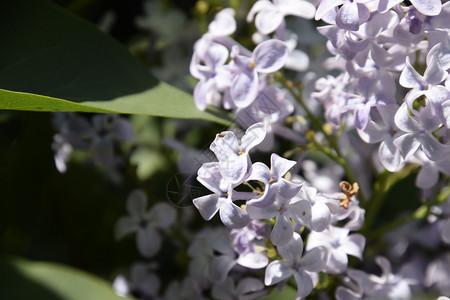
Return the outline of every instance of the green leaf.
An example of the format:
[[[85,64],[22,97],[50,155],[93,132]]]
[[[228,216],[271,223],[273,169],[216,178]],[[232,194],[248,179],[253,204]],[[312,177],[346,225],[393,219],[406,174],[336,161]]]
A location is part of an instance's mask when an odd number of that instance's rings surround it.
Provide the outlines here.
[[[121,45],[113,39],[99,31],[95,26],[73,15],[47,0],[5,1],[0,12],[2,42],[0,48],[0,109],[42,111],[78,111],[82,112],[140,114],[178,118],[201,119],[227,124],[223,118],[209,112],[201,112],[196,108],[191,95],[156,79],[148,70]]]
[[[0,261],[0,280],[2,288],[0,290],[0,299],[12,299],[55,300],[83,300],[88,299],[104,300],[124,299],[115,294],[110,284],[99,278],[87,273],[64,265],[47,262],[34,262],[22,259],[1,258]]]
[[[272,293],[269,295],[262,298],[261,300],[290,300],[295,299],[297,293],[295,289],[289,286],[285,286],[282,291],[280,291],[277,289],[273,289]]]

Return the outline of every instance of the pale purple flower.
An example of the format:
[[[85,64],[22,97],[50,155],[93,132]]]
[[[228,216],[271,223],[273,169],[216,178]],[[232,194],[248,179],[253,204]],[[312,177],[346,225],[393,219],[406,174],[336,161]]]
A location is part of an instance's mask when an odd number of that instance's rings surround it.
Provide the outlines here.
[[[177,281],[173,281],[168,285],[164,294],[163,300],[190,300],[194,299],[199,300],[208,300],[202,294],[202,290],[198,283],[194,278],[190,277],[185,277],[181,282]]]
[[[379,0],[378,5],[378,12],[383,13],[387,11],[396,5],[402,2],[404,0]]]
[[[249,200],[246,205],[262,208],[267,207],[275,201],[277,195],[281,196],[282,198],[289,199],[295,196],[302,186],[300,182],[294,182],[286,180],[283,176],[296,164],[296,162],[285,159],[274,153],[271,156],[271,168],[269,169],[265,164],[258,162],[253,164],[251,173],[247,180],[258,180],[264,184],[264,192],[262,196],[258,198]]]
[[[430,263],[428,265],[425,272],[425,281],[424,283],[426,287],[431,287],[443,294],[450,295],[450,253],[447,252],[437,258]]]
[[[52,148],[54,152],[54,159],[57,170],[61,173],[65,173],[67,170],[67,164],[74,149],[88,150],[89,144],[85,137],[89,131],[91,126],[88,121],[88,120],[74,113],[68,112],[55,112],[53,115],[53,125],[57,131],[53,138]]]
[[[398,110],[395,116],[395,123],[399,129],[404,132],[394,140],[394,144],[401,152],[405,160],[407,160],[420,148],[422,149],[428,158],[434,161],[438,161],[447,158],[450,151],[449,146],[441,144],[433,135],[433,132],[443,125],[440,119],[433,115],[432,110],[430,105],[427,105],[421,109],[418,115],[410,116],[406,103],[403,103]]]
[[[284,261],[276,260],[270,263],[266,268],[265,281],[266,286],[276,284],[293,275],[297,284],[297,299],[303,298],[310,294],[315,285],[312,277],[315,272],[322,271],[325,266],[327,254],[327,250],[323,247],[319,247],[312,249],[303,255],[303,241],[301,237],[298,233],[295,232],[290,242],[277,248],[280,255],[285,259]]]
[[[198,171],[197,180],[214,193],[212,194],[196,198],[192,201],[204,219],[209,221],[219,210],[220,217],[225,226],[232,228],[241,228],[247,225],[249,218],[247,212],[233,203],[233,186],[230,182],[223,178],[220,172],[220,165],[218,162],[204,163]]]
[[[194,53],[191,60],[190,67],[190,71],[191,75],[200,80],[197,84],[194,91],[194,98],[197,108],[204,111],[208,105],[219,106],[221,99],[221,93],[225,90],[226,86],[221,85],[219,73],[223,72],[223,68],[229,55],[228,49],[224,46],[208,39],[202,38],[195,43],[194,48]]]
[[[328,248],[328,257],[325,270],[327,273],[334,274],[338,274],[343,272],[347,269],[348,259],[347,255],[352,255],[362,260],[362,255],[365,245],[365,237],[360,234],[349,234],[350,230],[345,228],[330,226],[327,230],[320,232],[311,231],[307,242],[306,249],[309,250],[320,246]]]
[[[307,1],[303,0],[273,0],[273,2],[266,0],[258,0],[253,6],[247,16],[247,22],[251,22],[256,14],[255,25],[258,31],[263,34],[269,34],[275,31],[284,21],[284,16],[291,15],[307,19],[312,19],[314,16],[316,11],[314,5]]]
[[[259,299],[267,293],[262,289],[264,289],[264,284],[259,280],[255,278],[247,277],[239,280],[236,285],[232,278],[228,277],[224,282],[220,282],[215,285],[214,286],[211,293],[214,299],[221,300],[250,300]]]
[[[404,165],[404,161],[399,150],[395,146],[393,142],[401,133],[395,124],[394,117],[399,107],[396,103],[391,105],[379,106],[374,109],[372,116],[364,130],[358,130],[359,135],[364,142],[369,143],[377,143],[381,142],[378,149],[378,155],[381,163],[389,172],[395,172],[401,169]]]
[[[265,141],[258,145],[258,149],[262,151],[268,151],[273,148],[275,135],[276,134],[300,144],[306,143],[306,140],[296,132],[291,130],[285,126],[286,119],[294,110],[294,106],[287,96],[284,90],[273,86],[266,86],[258,95],[254,102],[250,106],[243,108],[239,108],[235,113],[237,123],[244,127],[248,127],[256,123],[261,122],[265,125],[266,131]]]
[[[160,282],[158,277],[153,273],[156,269],[156,265],[152,264],[140,263],[136,263],[131,266],[129,279],[125,278],[123,275],[119,275],[114,279],[113,286],[114,291],[120,296],[125,298],[130,296],[131,294],[138,295],[144,299],[154,299],[158,297],[158,293],[160,286]]]
[[[73,149],[72,145],[67,141],[63,135],[59,134],[54,134],[53,139],[52,148],[55,153],[54,156],[55,165],[57,169],[60,173],[65,173],[67,170],[67,164],[70,159]]]
[[[376,296],[381,297],[386,297],[389,299],[410,299],[412,294],[410,286],[412,284],[416,284],[415,280],[404,277],[400,274],[393,274],[391,268],[390,262],[384,257],[379,256],[375,258],[375,260],[382,270],[382,275],[379,277],[374,275],[370,275],[370,280],[378,285]]]
[[[299,224],[305,225],[305,226],[313,231],[321,232],[327,228],[331,223],[331,213],[329,208],[326,203],[328,202],[324,197],[317,193],[317,189],[313,187],[303,186],[296,198],[305,200],[309,203],[309,207],[304,205],[305,209],[293,219]]]
[[[215,15],[214,20],[210,23],[208,27],[208,31],[206,35],[209,37],[213,36],[214,37],[228,36],[234,33],[236,29],[236,22],[234,18],[235,11],[231,8],[225,8]]]
[[[336,163],[331,163],[319,168],[318,164],[312,160],[304,160],[302,163],[302,167],[304,176],[310,184],[320,192],[327,193],[337,192],[339,183],[343,179],[344,171],[342,167]]]
[[[370,296],[376,288],[376,283],[372,282],[368,274],[362,271],[354,269],[348,269],[347,272],[348,277],[344,277],[343,280],[347,287],[339,286],[336,290],[335,296],[337,300],[352,300],[365,299],[370,298]]]
[[[388,94],[384,91],[380,91],[377,85],[378,81],[373,80],[369,78],[362,78],[358,80],[358,89],[356,94],[350,94],[347,99],[346,104],[343,108],[344,111],[353,110],[354,112],[354,124],[357,129],[362,130],[366,127],[369,121],[370,113],[372,107],[376,107],[384,105],[393,104],[395,100],[392,96]]]
[[[247,175],[251,168],[251,163],[249,155],[249,151],[264,140],[266,133],[266,129],[263,123],[256,123],[248,128],[239,142],[233,131],[225,131],[219,134],[217,134],[215,139],[210,146],[210,148],[215,154],[219,161],[219,171],[225,180],[227,180],[234,184],[238,184],[242,182]]]
[[[270,239],[273,244],[277,246],[284,245],[290,241],[294,232],[294,227],[292,221],[293,219],[297,222],[306,223],[301,219],[311,218],[311,204],[306,200],[294,200],[277,197],[274,203],[267,207],[261,208],[250,205],[247,205],[247,211],[252,219],[270,219],[274,217],[276,218],[274,227],[270,235]]]
[[[264,267],[270,262],[265,253],[265,248],[266,234],[268,224],[253,220],[252,219],[247,226],[241,229],[234,229],[230,232],[233,242],[234,249],[238,254],[237,263],[242,266],[253,269],[259,269]]]
[[[315,19],[317,20],[321,19],[327,15],[330,11],[335,10],[335,8],[341,5],[337,10],[335,17],[336,25],[343,29],[355,31],[358,30],[360,25],[364,23],[368,20],[370,16],[370,12],[368,8],[365,3],[370,2],[366,0],[322,0],[319,5],[316,12]]]
[[[406,59],[405,66],[400,76],[399,81],[400,85],[407,88],[412,88],[405,97],[405,101],[410,109],[414,112],[413,103],[419,96],[425,95],[431,106],[433,115],[436,115],[442,102],[448,99],[447,97],[443,98],[439,97],[439,94],[443,91],[432,89],[437,85],[443,81],[449,74],[444,70],[440,66],[437,59],[430,57],[428,60],[427,69],[422,77],[411,65],[409,58]]]
[[[130,142],[134,137],[134,131],[129,121],[117,115],[109,114],[92,116],[92,127],[89,136],[92,138],[90,146],[90,151],[94,162],[103,166],[109,166],[113,163],[114,153],[114,144],[118,142]]]
[[[126,206],[129,216],[121,217],[116,224],[115,235],[117,240],[121,239],[125,236],[133,232],[137,232],[137,236],[136,241],[139,252],[145,257],[152,257],[161,249],[161,239],[158,230],[166,230],[175,222],[176,216],[176,212],[174,208],[168,204],[164,203],[157,203],[147,210],[147,202],[148,202],[146,194],[140,190],[134,190],[129,196],[127,200]]]
[[[256,98],[259,91],[260,85],[258,73],[265,74],[271,73],[277,71],[285,65],[289,52],[287,45],[283,41],[272,39],[259,44],[254,50],[250,56],[245,55],[241,55],[239,48],[236,46],[233,47],[231,55],[233,63],[229,65],[232,75],[230,85],[230,97],[235,106],[243,108],[249,106]]]
[[[442,172],[443,174],[450,175],[450,160],[446,159],[439,161],[432,161],[425,155],[423,151],[419,149],[415,153],[413,157],[409,161],[418,165],[422,167],[421,168],[416,177],[415,183],[418,188],[425,189],[430,189],[438,183],[439,179],[439,173]]]

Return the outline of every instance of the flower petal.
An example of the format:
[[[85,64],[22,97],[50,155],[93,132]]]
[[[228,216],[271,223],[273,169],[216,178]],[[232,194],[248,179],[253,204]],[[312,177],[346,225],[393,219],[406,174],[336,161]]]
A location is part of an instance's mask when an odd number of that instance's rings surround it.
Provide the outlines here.
[[[442,4],[440,0],[411,0],[411,2],[418,11],[423,14],[429,16],[434,16],[438,15],[441,11],[442,7]]]
[[[131,217],[144,217],[145,213],[146,213],[147,201],[147,197],[145,193],[141,190],[134,190],[128,197],[126,205],[126,208]]]
[[[261,122],[254,124],[247,129],[245,134],[241,139],[241,148],[242,152],[247,153],[251,149],[262,142],[264,139],[266,135],[266,129],[265,125]]]
[[[220,207],[219,198],[219,196],[214,194],[204,196],[200,197],[193,200],[193,203],[199,211],[202,216],[205,220],[209,220],[216,214]]]
[[[137,220],[127,216],[125,217],[121,217],[117,222],[115,228],[115,236],[116,240],[120,240],[121,239],[125,236],[137,230],[138,227]]]
[[[294,231],[292,222],[291,222],[290,218],[289,218],[283,214],[280,214],[276,219],[276,221],[273,229],[270,236],[270,239],[273,244],[277,246],[284,245],[288,243],[291,239]]]
[[[288,261],[273,261],[267,266],[265,274],[265,285],[268,285],[267,286],[276,284],[292,275],[294,271]]]
[[[153,256],[154,255],[158,252],[161,246],[161,240],[159,236],[156,231],[150,228],[145,229],[147,230],[141,229],[138,230],[137,239],[137,247],[141,255],[148,258]]]
[[[303,257],[301,261],[302,268],[308,271],[313,272],[317,272],[321,271],[325,268],[327,260],[328,252],[327,248],[325,247],[316,247],[306,253]]]
[[[232,85],[230,89],[231,96],[233,100],[235,105],[239,108],[244,108],[250,105],[255,100],[258,93],[259,81],[258,77],[254,68],[253,70],[245,71],[238,74],[233,81]]]
[[[255,49],[253,53],[254,61],[256,65],[255,71],[262,73],[269,73],[274,72],[280,69],[285,65],[289,52],[287,45],[283,42],[279,40],[268,40],[258,45]]]
[[[294,275],[295,280],[297,284],[297,298],[295,299],[300,299],[304,298],[310,294],[314,286],[311,276],[309,274],[302,270],[298,271],[300,272],[295,272]]]
[[[149,216],[149,220],[155,224],[155,227],[164,229],[169,227],[175,222],[176,218],[176,212],[173,206],[170,205],[166,203],[158,203],[154,205],[150,211]]]
[[[236,205],[230,200],[227,198],[221,206],[219,211],[221,219],[224,225],[230,228],[243,228],[248,224],[250,220],[248,215],[246,211]]]
[[[268,9],[266,10],[260,11],[257,15],[255,19],[255,25],[257,29],[261,34],[266,35],[267,35],[275,31],[280,25],[283,21],[284,16],[281,12],[276,9]]]

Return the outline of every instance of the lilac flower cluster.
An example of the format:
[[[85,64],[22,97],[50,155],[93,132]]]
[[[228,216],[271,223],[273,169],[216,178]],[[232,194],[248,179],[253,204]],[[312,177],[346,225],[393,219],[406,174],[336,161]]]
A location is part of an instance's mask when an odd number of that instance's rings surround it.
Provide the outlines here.
[[[357,231],[368,233],[379,207],[381,181],[397,172],[401,174],[420,166],[416,182],[426,199],[439,194],[403,222],[382,228],[381,235],[409,221],[434,216],[429,225],[438,235],[439,245],[450,242],[450,223],[447,212],[440,205],[449,201],[447,184],[450,173],[450,6],[450,2],[414,0],[407,3],[397,0],[319,1],[318,7],[305,0],[258,0],[247,14],[247,22],[254,22],[259,38],[253,39],[259,43],[251,52],[231,37],[236,30],[234,10],[227,8],[218,13],[206,32],[195,45],[190,71],[199,81],[195,87],[194,98],[198,109],[205,110],[209,106],[222,107],[235,115],[237,124],[247,130],[239,140],[231,130],[218,133],[210,148],[218,160],[204,163],[198,171],[197,180],[213,193],[192,200],[204,220],[210,220],[218,213],[222,222],[239,241],[232,244],[234,252],[227,246],[230,257],[210,266],[221,266],[222,273],[212,279],[218,284],[231,282],[227,274],[237,266],[253,269],[265,269],[265,285],[285,284],[293,274],[299,299],[308,296],[316,286],[324,285],[319,275],[338,276],[343,283],[334,291],[337,299],[410,299],[412,286],[420,291],[433,287],[444,294],[450,290],[433,273],[434,268],[448,276],[446,257],[440,258],[435,267],[429,260],[424,263],[427,275],[414,277],[402,271],[394,272],[387,257],[378,256],[374,259],[382,271],[381,277],[349,266],[348,255],[363,260],[366,237]],[[291,33],[287,28],[286,15],[318,20],[329,24],[317,28],[319,33],[328,39],[327,46],[333,57],[326,60],[323,68],[339,70],[338,76],[328,75],[315,81],[316,91],[303,97],[298,78],[287,80],[280,70],[292,66],[295,49],[290,45]],[[274,133],[300,146],[291,151],[314,149],[322,152],[341,166],[352,184],[332,175],[326,177],[334,188],[340,186],[342,192],[318,191],[319,185],[299,177],[297,162],[272,153],[269,166],[261,162],[253,162],[249,153],[255,149],[272,152],[275,147]],[[373,161],[374,169],[389,175],[370,174],[361,162]],[[256,234],[255,224],[265,224],[266,235]],[[308,100],[315,100],[323,106],[323,117],[318,108]],[[372,156],[373,147],[365,144],[378,144],[376,155]],[[401,252],[414,244],[408,235],[408,243]],[[358,201],[368,195],[370,201]],[[355,181],[357,173],[361,188]],[[291,70],[304,70],[303,66]],[[370,187],[375,180],[378,186]]]
[[[317,282],[318,271],[322,271],[332,274],[338,274],[347,270],[348,254],[361,259],[366,239],[359,233],[349,233],[362,227],[364,220],[364,210],[359,207],[357,199],[352,195],[342,193],[328,194],[318,193],[316,189],[299,180],[291,178],[289,171],[297,162],[285,159],[274,153],[270,156],[271,168],[260,162],[251,163],[249,152],[265,139],[265,127],[261,122],[250,126],[239,141],[232,131],[225,131],[217,135],[210,147],[219,161],[206,163],[199,169],[197,180],[214,193],[192,200],[204,219],[211,220],[218,211],[224,225],[232,229],[233,235],[239,236],[239,242],[234,245],[234,250],[239,256],[237,261],[239,265],[254,269],[266,268],[265,285],[274,285],[294,274],[298,289],[298,297],[303,298],[310,293]],[[264,238],[247,238],[249,233],[256,237],[255,224],[265,222],[270,224],[269,232]],[[266,254],[268,250],[267,245],[272,248],[276,247],[281,260],[275,260],[270,263]],[[301,235],[309,232],[308,242],[304,245]],[[231,259],[227,266],[221,265],[221,271],[231,269]],[[251,186],[251,191],[239,191],[244,186]],[[344,227],[336,227],[337,222],[345,223]],[[235,202],[241,200],[245,202],[239,207]],[[265,246],[261,246],[261,239],[265,240]]]
[[[399,171],[407,163],[421,165],[422,169],[417,178],[417,186],[423,189],[430,189],[438,183],[439,172],[450,175],[449,113],[450,97],[449,75],[449,28],[450,6],[448,2],[443,4],[439,1],[411,1],[412,5],[404,5],[399,1],[322,1],[319,5],[315,17],[331,24],[317,28],[319,32],[328,38],[327,48],[335,55],[333,65],[343,71],[338,77],[329,76],[318,81],[316,86],[320,91],[313,94],[314,98],[324,105],[326,120],[338,128],[349,116],[365,143],[379,143],[378,157],[383,167],[392,172]],[[397,95],[405,90],[404,100]],[[425,72],[421,76],[419,70]]]

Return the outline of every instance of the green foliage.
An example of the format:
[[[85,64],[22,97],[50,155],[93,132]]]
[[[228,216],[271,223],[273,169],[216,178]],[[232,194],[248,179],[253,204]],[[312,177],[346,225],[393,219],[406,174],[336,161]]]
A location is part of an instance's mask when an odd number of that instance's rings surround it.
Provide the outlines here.
[[[279,289],[274,289],[271,294],[267,296],[262,298],[261,300],[282,300],[295,299],[296,295],[297,294],[295,289],[293,287],[289,286],[285,286],[282,291],[277,290]]]
[[[57,300],[61,299],[68,300],[94,299],[99,300],[106,299],[110,300],[119,299],[124,299],[116,295],[108,283],[101,279],[92,275],[70,267],[54,263],[44,262],[33,262],[26,260],[14,258],[2,258],[0,261],[0,280],[2,284],[0,291],[0,299],[12,299]]]
[[[142,114],[175,118],[202,119],[222,123],[226,121],[210,113],[198,111],[194,104],[192,96],[165,83],[159,81],[136,59],[122,46],[114,40],[101,32],[94,26],[65,11],[54,4],[45,0],[7,1],[0,11],[2,44],[0,48],[0,109],[40,111],[71,111],[107,113]]]

